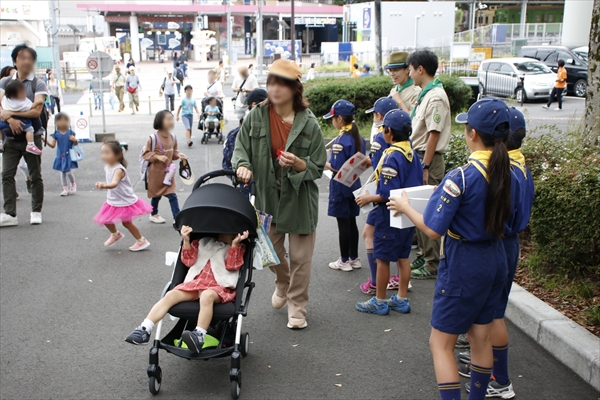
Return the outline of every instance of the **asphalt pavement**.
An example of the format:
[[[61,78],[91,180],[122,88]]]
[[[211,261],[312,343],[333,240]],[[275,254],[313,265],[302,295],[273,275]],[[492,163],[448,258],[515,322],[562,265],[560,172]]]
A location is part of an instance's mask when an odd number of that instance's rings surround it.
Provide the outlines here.
[[[124,337],[141,322],[169,280],[172,270],[164,265],[165,251],[177,251],[180,238],[170,225],[153,225],[144,217],[136,223],[151,243],[149,250],[137,253],[126,250],[133,240],[126,230],[125,239],[109,249],[102,246],[109,233],[91,220],[105,200],[106,192],[93,189],[94,182],[105,180],[99,156],[101,143],[82,144],[87,155],[75,174],[79,190],[75,196],[60,197],[60,174],[52,169],[54,150],[44,149],[43,170],[46,191],[42,226],[29,226],[29,197],[22,178],[18,175],[18,214],[20,226],[0,230],[0,398],[8,399],[148,399],[148,346],[135,347],[124,342]],[[327,216],[328,180],[323,177],[320,182],[319,218],[308,309],[308,328],[301,331],[288,331],[286,309],[274,310],[270,305],[274,275],[267,270],[254,272],[256,287],[243,328],[250,333],[250,353],[242,362],[243,380],[241,399],[306,399],[310,398],[371,399],[375,398],[436,399],[438,395],[428,343],[430,316],[434,281],[414,281],[410,294],[412,312],[407,315],[376,316],[359,313],[353,308],[356,302],[367,298],[357,287],[368,278],[368,268],[346,273],[328,269],[327,264],[337,258],[337,229],[334,219]],[[510,323],[510,370],[516,392],[521,399],[597,399],[599,394]],[[158,399],[229,398],[229,358],[192,363],[161,351],[159,356],[164,378]],[[131,147],[126,155],[133,183],[139,178],[138,154],[151,130],[152,119],[147,110],[135,116],[113,112],[107,117],[108,127]],[[198,136],[192,149],[180,149],[187,154],[196,177],[210,170],[220,169],[221,147],[213,138],[208,145],[200,145]],[[191,189],[177,181],[181,206]],[[184,143],[183,125],[178,123],[175,130],[180,144]],[[159,208],[164,217],[171,215],[165,198]],[[74,115],[80,105],[66,105],[65,110]],[[98,130],[100,116],[94,115],[91,126]],[[145,197],[142,183],[134,188],[140,197]],[[361,244],[361,258],[366,266],[365,247]],[[229,120],[227,131],[235,126],[234,118]],[[359,222],[361,229],[366,219],[361,216]]]

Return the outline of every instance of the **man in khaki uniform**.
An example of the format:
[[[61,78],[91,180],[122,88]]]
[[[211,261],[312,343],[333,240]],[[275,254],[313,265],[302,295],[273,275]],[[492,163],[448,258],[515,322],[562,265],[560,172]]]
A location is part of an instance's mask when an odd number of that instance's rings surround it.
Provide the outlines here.
[[[410,53],[404,52],[390,52],[389,62],[385,67],[395,86],[391,90],[389,96],[395,100],[399,108],[409,113],[411,113],[414,107],[421,88],[415,85],[409,74],[408,64],[406,62]]]
[[[111,84],[111,89],[115,90],[115,94],[119,101],[119,112],[123,111],[125,107],[124,100],[124,94],[126,79],[125,75],[121,74],[120,66],[115,66],[115,72],[113,76]]]
[[[449,144],[451,132],[451,112],[447,95],[439,79],[435,77],[438,66],[438,58],[434,53],[428,50],[419,50],[409,55],[407,62],[413,83],[422,89],[417,98],[416,106],[412,111],[412,138],[413,148],[420,158],[424,171],[423,178],[424,184],[435,185],[440,184],[445,174],[445,165],[443,155]],[[411,265],[412,269],[411,278],[418,279],[436,278],[439,261],[440,240],[434,241],[423,233],[417,230],[418,243],[421,255]]]

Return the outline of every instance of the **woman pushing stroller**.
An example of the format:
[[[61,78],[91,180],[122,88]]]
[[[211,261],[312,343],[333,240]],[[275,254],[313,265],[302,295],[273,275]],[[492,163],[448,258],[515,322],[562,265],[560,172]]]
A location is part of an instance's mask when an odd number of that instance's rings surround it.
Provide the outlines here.
[[[190,241],[191,227],[184,225],[181,229],[183,244],[181,255],[181,260],[189,269],[184,282],[178,285],[154,305],[142,324],[126,337],[125,341],[136,345],[147,344],[155,324],[163,318],[174,305],[187,301],[200,300],[200,309],[196,328],[192,331],[187,330],[182,333],[182,340],[192,352],[199,353],[202,349],[205,337],[213,316],[213,304],[230,302],[235,299],[238,276],[237,272],[243,266],[245,249],[242,243],[249,235],[248,230],[238,234],[219,234],[217,239],[207,237]]]

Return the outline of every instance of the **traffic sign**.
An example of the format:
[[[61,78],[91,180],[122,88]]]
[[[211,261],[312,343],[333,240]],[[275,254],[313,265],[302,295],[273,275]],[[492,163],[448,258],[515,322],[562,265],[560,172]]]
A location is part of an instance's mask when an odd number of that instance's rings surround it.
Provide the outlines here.
[[[88,71],[96,78],[100,79],[108,76],[112,71],[114,64],[112,57],[108,54],[104,52],[97,51],[90,54],[90,55],[87,59],[86,64]]]
[[[103,80],[97,79],[93,79],[91,83],[92,83],[92,90],[94,91],[109,92],[110,90],[110,80],[106,79],[101,79]]]

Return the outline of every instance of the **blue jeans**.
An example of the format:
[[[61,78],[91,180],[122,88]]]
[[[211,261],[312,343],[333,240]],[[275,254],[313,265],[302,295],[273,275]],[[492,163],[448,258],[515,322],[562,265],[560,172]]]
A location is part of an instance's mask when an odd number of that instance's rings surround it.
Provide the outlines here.
[[[178,83],[176,84],[178,96],[180,95],[181,83]]]
[[[164,197],[167,197],[169,201],[172,213],[174,218],[177,216],[180,211],[178,201],[177,195],[173,193],[169,194],[168,194]],[[158,213],[158,207],[161,197],[156,197],[151,199],[151,205],[153,209],[151,215],[157,215]]]

